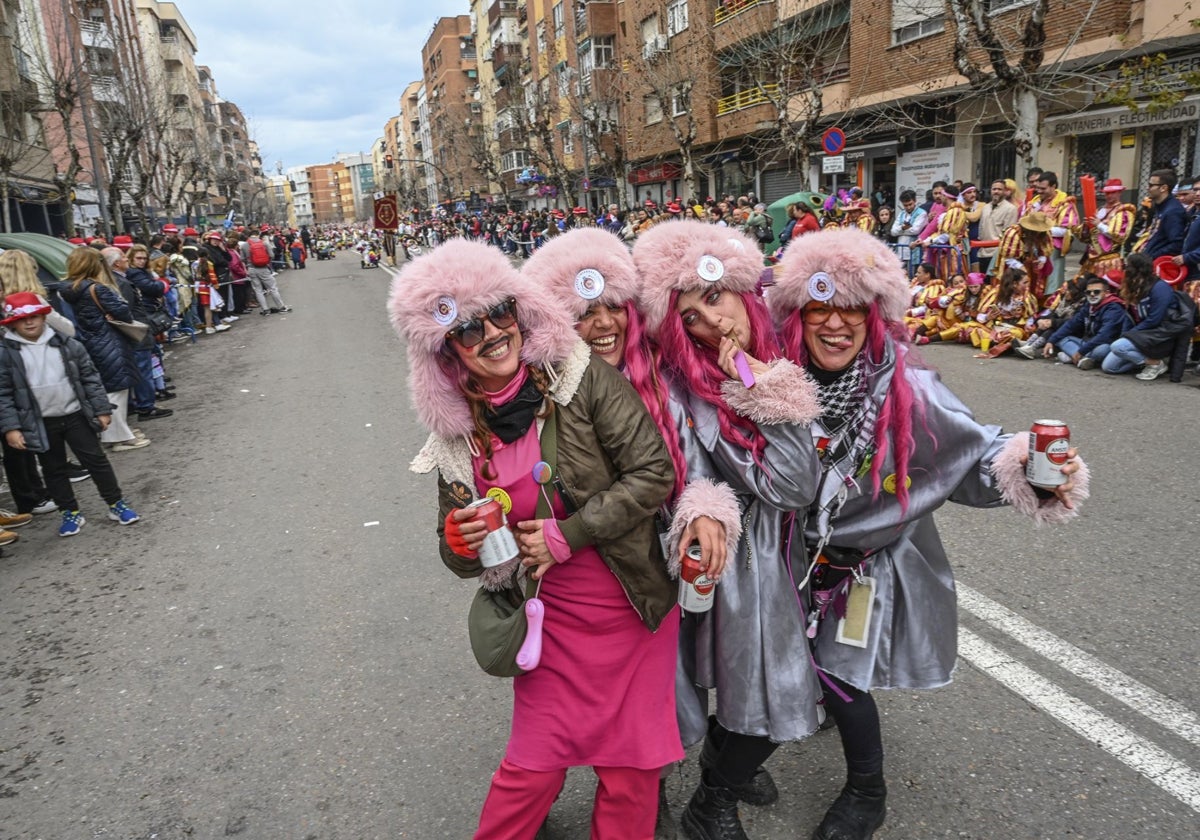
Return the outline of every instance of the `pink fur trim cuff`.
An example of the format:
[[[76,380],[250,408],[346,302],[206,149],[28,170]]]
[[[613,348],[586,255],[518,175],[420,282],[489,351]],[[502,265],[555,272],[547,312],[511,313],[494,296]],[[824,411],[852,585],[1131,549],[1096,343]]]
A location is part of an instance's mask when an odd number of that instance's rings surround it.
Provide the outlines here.
[[[727,554],[730,559],[735,556],[741,533],[740,507],[734,492],[728,485],[703,478],[698,478],[688,483],[676,504],[667,540],[667,561],[669,574],[673,578],[678,578],[680,568],[679,545],[682,534],[687,525],[698,517],[707,516],[719,522],[725,529]]]
[[[727,404],[740,415],[748,418],[759,424],[772,425],[787,423],[804,424],[810,423],[821,415],[821,408],[816,384],[799,367],[784,358],[771,363],[768,371],[759,378],[753,388],[748,389],[738,380],[728,380],[722,383],[722,393]]]
[[[1019,432],[1006,442],[991,464],[991,471],[1004,500],[1019,512],[1032,518],[1037,525],[1063,523],[1078,516],[1081,503],[1089,497],[1090,473],[1085,463],[1079,458],[1075,459],[1081,469],[1073,475],[1074,487],[1069,496],[1073,507],[1069,509],[1056,499],[1044,501],[1038,497],[1025,477],[1025,467],[1021,459],[1028,454],[1029,432]]]

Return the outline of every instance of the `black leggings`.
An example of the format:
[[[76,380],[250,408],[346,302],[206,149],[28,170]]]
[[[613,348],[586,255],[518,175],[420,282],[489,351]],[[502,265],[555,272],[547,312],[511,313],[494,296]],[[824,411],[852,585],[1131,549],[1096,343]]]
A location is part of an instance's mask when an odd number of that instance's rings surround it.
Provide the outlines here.
[[[857,774],[870,775],[882,773],[883,763],[883,750],[880,721],[876,704],[872,695],[849,685],[827,674],[823,677],[834,683],[850,700],[844,700],[827,685],[824,692],[824,704],[827,712],[832,716],[838,727],[848,772]]]
[[[718,724],[714,733],[710,733],[710,738],[715,734],[720,744],[717,761],[708,780],[710,785],[724,787],[734,787],[746,784],[751,780],[757,770],[773,753],[779,745],[771,742],[767,737],[747,735],[726,730]]]

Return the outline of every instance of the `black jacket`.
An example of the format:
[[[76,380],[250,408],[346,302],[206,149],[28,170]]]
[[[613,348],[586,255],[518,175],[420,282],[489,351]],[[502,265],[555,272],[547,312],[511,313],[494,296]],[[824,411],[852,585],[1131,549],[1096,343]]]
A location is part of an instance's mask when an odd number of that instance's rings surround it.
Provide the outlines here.
[[[132,312],[127,302],[113,290],[100,284],[85,281],[77,285],[64,284],[59,293],[73,309],[77,331],[76,338],[83,344],[100,376],[106,392],[114,393],[131,388],[137,378],[132,343],[108,324],[103,311],[97,307],[90,290],[94,285],[102,308],[115,319],[126,321],[132,320]]]
[[[39,407],[29,386],[21,353],[23,344],[5,336],[0,342],[0,435],[19,428],[24,435],[27,449],[36,452],[46,452],[48,443]],[[111,415],[114,408],[109,401],[99,374],[84,346],[74,339],[53,333],[49,343],[62,353],[66,373],[86,418],[97,432],[101,431],[97,417],[104,414]]]

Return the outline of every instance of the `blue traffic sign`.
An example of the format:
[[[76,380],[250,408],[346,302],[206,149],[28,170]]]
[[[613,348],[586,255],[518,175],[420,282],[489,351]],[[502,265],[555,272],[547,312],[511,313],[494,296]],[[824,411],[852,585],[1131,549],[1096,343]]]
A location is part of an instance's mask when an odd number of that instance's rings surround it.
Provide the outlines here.
[[[840,153],[844,150],[846,143],[845,133],[839,128],[833,127],[826,130],[822,136],[822,147],[826,154],[831,155],[836,155]]]

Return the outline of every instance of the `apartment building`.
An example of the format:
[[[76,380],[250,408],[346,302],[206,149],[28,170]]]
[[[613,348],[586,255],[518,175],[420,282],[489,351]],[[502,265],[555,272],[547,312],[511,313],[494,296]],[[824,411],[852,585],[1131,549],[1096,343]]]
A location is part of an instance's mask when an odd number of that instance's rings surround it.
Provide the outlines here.
[[[1083,173],[1141,183],[1152,168],[1165,165],[1189,174],[1198,156],[1200,39],[1182,0],[1052,0],[1046,20],[1044,41],[1027,52],[1043,56],[1022,71],[1033,90],[1000,78],[971,34],[963,40],[963,56],[979,69],[970,80],[955,65],[957,27],[943,0],[471,0],[476,37],[489,70],[480,76],[480,114],[495,113],[490,146],[501,176],[489,178],[494,200],[540,204],[664,201],[670,198],[754,191],[769,200],[812,186],[828,191],[853,184],[888,196],[947,175],[982,182],[1023,173],[1025,159],[1058,172],[1069,186]],[[1021,61],[1023,28],[1031,0],[988,0],[987,19],[1011,66]],[[845,148],[833,156],[822,151],[821,134],[834,126],[845,134]]]
[[[427,196],[432,204],[440,202],[455,203],[465,199],[471,191],[486,190],[486,179],[481,179],[471,164],[470,148],[474,136],[484,130],[472,108],[477,81],[475,38],[470,15],[439,18],[422,48],[424,107],[418,106],[422,121],[422,135],[427,131],[429,143],[422,137],[422,159],[438,169],[438,183],[427,185]]]

